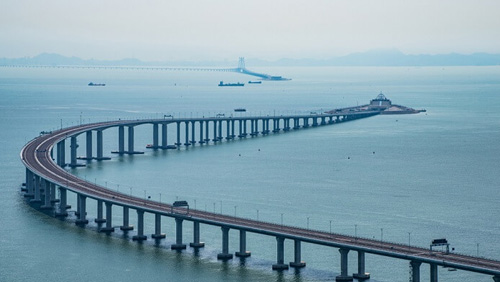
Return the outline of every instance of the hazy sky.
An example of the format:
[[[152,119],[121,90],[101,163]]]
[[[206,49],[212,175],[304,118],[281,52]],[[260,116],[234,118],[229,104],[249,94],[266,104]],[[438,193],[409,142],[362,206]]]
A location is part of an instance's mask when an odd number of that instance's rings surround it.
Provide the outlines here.
[[[184,0],[170,1],[88,0],[84,1],[64,0],[2,0],[0,4],[0,57],[15,57],[34,56],[43,52],[57,53],[68,56],[102,59],[138,58],[144,60],[236,60],[238,56],[273,60],[281,58],[328,58],[366,50],[382,48],[393,48],[409,54],[425,53],[430,54],[455,52],[462,53],[484,52],[500,53],[500,0],[421,0],[417,1],[397,0],[289,0],[285,1],[259,0],[209,0],[204,1]]]

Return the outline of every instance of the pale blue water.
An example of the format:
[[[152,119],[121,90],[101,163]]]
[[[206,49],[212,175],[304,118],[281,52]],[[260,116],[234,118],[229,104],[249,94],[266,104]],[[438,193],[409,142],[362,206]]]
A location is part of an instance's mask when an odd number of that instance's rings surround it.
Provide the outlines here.
[[[180,255],[168,249],[174,238],[174,222],[164,218],[162,231],[168,234],[158,248],[150,241],[142,245],[122,238],[120,231],[111,236],[96,233],[94,224],[85,229],[55,219],[34,210],[25,203],[19,188],[24,179],[24,170],[18,155],[22,146],[40,132],[74,124],[112,119],[162,117],[165,113],[183,117],[232,113],[233,108],[244,107],[248,109],[247,115],[305,113],[366,103],[381,91],[396,104],[427,109],[427,113],[399,116],[378,116],[347,123],[202,147],[119,157],[72,171],[82,177],[120,191],[159,200],[171,202],[177,199],[188,200],[192,207],[234,215],[276,222],[293,225],[306,227],[308,219],[310,228],[328,230],[331,219],[332,231],[367,237],[387,240],[426,247],[433,238],[446,237],[457,252],[500,259],[500,195],[498,191],[500,176],[500,67],[441,67],[435,68],[266,68],[261,71],[294,78],[286,82],[265,82],[261,85],[246,85],[242,88],[221,88],[216,86],[219,81],[248,81],[250,77],[229,73],[165,72],[121,70],[0,69],[1,182],[0,281],[97,281],[231,281],[332,280],[339,272],[339,252],[335,249],[304,244],[302,256],[308,266],[299,273],[290,270],[280,274],[271,270],[275,255],[275,238],[249,234],[247,245],[253,256],[242,266],[237,258],[225,264],[214,259],[221,247],[221,233],[219,228],[203,226],[201,236],[207,246],[196,255],[189,249]],[[408,281],[408,262],[367,255],[367,271],[372,273],[372,281]],[[439,268],[440,281],[491,281],[491,277],[459,271],[452,272]],[[135,129],[136,151],[152,141],[152,126],[142,126]],[[117,148],[116,129],[104,131],[106,155]],[[238,249],[238,234],[233,230],[230,234],[230,252]],[[286,241],[285,261],[293,261],[293,245]],[[185,224],[184,240],[189,243],[192,237],[190,224]],[[146,234],[154,233],[152,217],[147,216]],[[350,272],[356,272],[356,253],[350,255]],[[89,218],[95,217],[95,203],[88,201]],[[121,222],[121,209],[114,209],[114,224]],[[106,83],[107,87],[87,87],[89,81]],[[422,265],[422,279],[428,279],[428,265]],[[81,137],[79,154],[84,155],[85,140]],[[70,202],[74,207],[75,196],[70,194]]]

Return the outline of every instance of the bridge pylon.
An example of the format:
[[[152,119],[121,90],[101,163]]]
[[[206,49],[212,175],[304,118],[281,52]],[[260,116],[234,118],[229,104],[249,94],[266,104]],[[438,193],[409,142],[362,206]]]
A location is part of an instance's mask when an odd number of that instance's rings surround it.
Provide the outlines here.
[[[239,57],[238,66],[239,69],[245,69],[245,61],[244,57]]]

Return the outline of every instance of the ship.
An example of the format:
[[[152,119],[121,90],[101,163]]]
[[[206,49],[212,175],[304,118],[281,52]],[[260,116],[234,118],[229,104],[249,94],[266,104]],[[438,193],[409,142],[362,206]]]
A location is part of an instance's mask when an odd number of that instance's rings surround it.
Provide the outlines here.
[[[105,86],[105,84],[103,83],[95,83],[91,82],[87,85],[90,86]]]
[[[244,86],[244,83],[236,82],[238,83],[224,83],[223,81],[219,81],[221,82],[217,85],[220,86]]]
[[[263,82],[261,81],[248,81],[249,84],[260,84]]]
[[[233,110],[236,112],[246,112],[246,109],[244,108],[237,108]]]

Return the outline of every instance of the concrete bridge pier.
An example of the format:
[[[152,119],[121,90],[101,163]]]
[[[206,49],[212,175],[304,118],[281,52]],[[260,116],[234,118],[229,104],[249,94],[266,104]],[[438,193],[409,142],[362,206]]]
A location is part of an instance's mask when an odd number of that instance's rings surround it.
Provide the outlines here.
[[[217,255],[217,259],[222,260],[228,260],[233,258],[233,254],[230,254],[229,251],[229,232],[230,228],[225,226],[223,226],[221,227],[222,233],[222,253],[220,253]]]
[[[218,127],[219,134],[217,139],[219,140],[217,141],[221,141],[223,140],[222,133],[222,121],[221,119],[218,123],[218,125],[219,129]]]
[[[77,137],[75,136],[71,136],[70,141],[70,167],[76,167],[77,165],[77,147],[78,149],[77,141]]]
[[[86,160],[92,160],[93,156],[92,155],[92,131],[90,130],[86,132]]]
[[[297,239],[295,239],[294,242],[294,261],[289,263],[290,266],[296,268],[301,268],[306,266],[306,264],[305,262],[301,260],[301,241]]]
[[[182,145],[182,143],[180,141],[180,122],[178,122],[180,121],[176,122],[177,126],[177,142],[175,144],[177,147],[177,149],[180,149],[180,145]]]
[[[124,148],[124,126],[119,126],[118,131],[119,139],[118,149],[117,153],[120,154],[124,154],[125,149]]]
[[[437,264],[432,264],[431,262],[430,267],[430,282],[438,282],[438,269]]]
[[[204,141],[208,144],[209,140],[210,142],[209,133],[209,121],[207,120],[205,124],[205,137]]]
[[[153,147],[151,147],[155,150],[159,148],[159,124],[157,123],[153,123]]]
[[[50,183],[50,202],[53,204],[60,201],[56,197],[56,184],[52,183]]]
[[[214,120],[213,123],[213,138],[212,140],[215,144],[218,140],[217,135],[217,122],[218,124],[217,120]]]
[[[313,122],[312,127],[317,127],[318,125],[317,119],[319,118],[315,117],[312,117]]]
[[[230,122],[228,119],[226,122],[226,140],[231,140],[232,138],[231,134],[230,133]]]
[[[205,246],[205,243],[201,242],[200,241],[200,222],[198,221],[193,221],[193,241],[194,242],[190,243],[190,247],[197,249],[197,248],[201,248]]]
[[[127,231],[135,229],[134,228],[133,226],[129,224],[129,208],[124,206],[123,209],[123,225],[119,228],[123,231]]]
[[[197,143],[195,139],[196,139],[195,134],[195,123],[197,122],[193,121],[190,123],[192,124],[191,131],[191,143],[193,146]]]
[[[290,130],[290,120],[289,118],[285,118],[284,121],[284,126],[283,131],[285,131],[285,132]]]
[[[78,219],[74,222],[78,225],[84,225],[88,224],[88,220],[86,218],[86,196],[81,194],[77,194],[77,201],[79,205],[78,214]]]
[[[270,133],[269,121],[271,120],[267,119],[266,118],[265,125],[265,129],[264,131],[266,135]]]
[[[52,209],[53,207],[51,201],[51,187],[50,189],[51,183],[47,180],[43,180],[44,190],[44,204],[39,208],[44,209]]]
[[[251,137],[255,136],[255,127],[254,123],[255,125],[255,120],[251,119],[253,120],[250,120],[250,136],[253,136]]]
[[[341,248],[339,251],[341,255],[341,273],[340,275],[336,277],[336,281],[353,281],[353,277],[348,275],[348,257],[349,249]]]
[[[238,137],[241,138],[243,137],[243,131],[242,126],[243,128],[242,120],[239,120],[239,133]]]
[[[64,217],[68,216],[67,209],[71,207],[67,205],[67,189],[63,188],[64,187],[59,186],[59,191],[60,197],[59,208],[57,212],[56,210],[55,216],[60,217]]]
[[[245,137],[248,135],[247,132],[247,120],[243,120],[243,135],[242,133],[243,137],[247,138]]]
[[[235,135],[235,121],[233,120],[231,120],[231,137],[233,140],[236,136]]]
[[[97,217],[94,221],[97,223],[102,223],[106,222],[106,220],[103,216],[103,200],[97,200]]]
[[[157,239],[161,239],[166,238],[166,234],[165,233],[161,233],[161,214],[157,213],[155,215],[155,233],[151,235],[152,238]]]
[[[306,128],[310,127],[309,126],[308,121],[309,123],[309,119],[308,117],[304,117],[303,120],[303,126],[301,127]]]
[[[185,142],[184,144],[186,147],[191,145],[190,141],[189,140],[189,121],[185,121]]]
[[[134,127],[135,126],[132,125],[128,126],[128,151],[124,153],[129,154],[143,154],[144,152],[134,150]]]
[[[133,236],[132,239],[136,241],[140,241],[147,240],[147,236],[144,235],[144,210],[137,209],[137,216],[138,224],[137,231],[137,235]]]
[[[41,179],[39,176],[35,175],[34,180],[34,198],[30,200],[30,203],[40,203],[41,201]]]
[[[259,135],[258,122],[260,120],[256,119],[255,122],[255,128],[254,132],[255,136],[258,136]]]
[[[410,281],[415,282],[420,282],[420,270],[421,262],[419,261],[410,261],[410,273],[412,280]]]
[[[106,216],[105,223],[106,221],[106,226],[102,228],[100,228],[99,232],[105,232],[107,233],[114,232],[114,228],[112,225],[112,203],[110,202],[105,202],[106,210]]]
[[[329,118],[328,124],[333,124],[334,123],[334,119],[333,118],[335,117],[331,116]]]
[[[320,125],[326,125],[327,124],[324,116],[321,117],[321,121]]]
[[[65,165],[65,140],[61,140],[58,144],[57,142],[57,164],[62,167],[66,166]]]
[[[289,265],[284,263],[284,242],[285,238],[283,237],[276,237],[277,243],[277,263],[272,265],[272,269],[275,270],[285,270],[289,268]]]
[[[168,149],[168,143],[167,134],[168,130],[167,125],[166,123],[163,123],[162,126],[162,144],[161,148],[164,149]]]
[[[240,231],[239,229],[240,237],[239,251],[234,254],[238,257],[247,257],[251,256],[251,252],[247,251],[246,248],[246,231],[241,229]]]
[[[26,169],[26,191],[27,191],[24,195],[24,197],[34,197],[34,193],[35,181],[34,175],[27,167]]]
[[[294,125],[293,129],[296,130],[300,128],[299,123],[299,119],[297,118],[292,119],[294,120]]]
[[[182,227],[183,219],[181,218],[176,217],[175,219],[176,225],[176,243],[172,245],[171,244],[171,249],[174,250],[181,250],[186,249],[186,245],[181,241],[183,241],[182,234],[183,232]]]
[[[352,276],[360,281],[366,280],[370,278],[370,274],[365,272],[365,252],[361,251],[357,251],[358,255],[358,272],[353,274],[354,275]]]
[[[199,126],[200,132],[199,130],[200,135],[199,133],[200,138],[198,143],[200,144],[204,144],[205,142],[203,138],[203,127],[204,123],[203,121],[199,121],[200,125]]]
[[[97,156],[95,159],[99,161],[104,160],[109,160],[112,158],[108,157],[104,157],[103,154],[103,131],[101,130],[97,130],[97,142],[96,146],[97,152]]]

